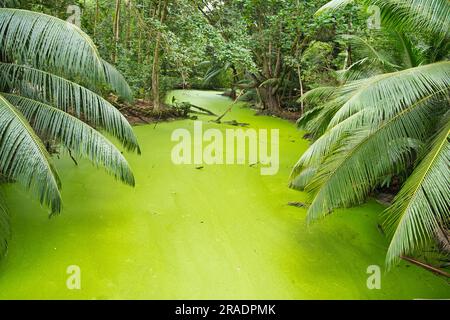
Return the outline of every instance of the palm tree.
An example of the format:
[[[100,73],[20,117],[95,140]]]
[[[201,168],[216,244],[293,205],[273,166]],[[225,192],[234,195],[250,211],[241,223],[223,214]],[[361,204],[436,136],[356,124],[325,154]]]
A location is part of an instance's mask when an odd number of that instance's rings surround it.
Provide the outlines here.
[[[130,125],[117,109],[99,95],[106,86],[124,98],[131,100],[131,92],[125,80],[117,70],[101,58],[91,39],[76,26],[48,15],[18,9],[0,8],[0,179],[18,182],[39,198],[41,204],[49,207],[52,215],[61,212],[60,179],[44,142],[56,142],[76,156],[88,158],[97,166],[102,166],[116,178],[129,185],[134,186],[134,178],[126,160],[116,146],[103,136],[97,129],[101,130],[118,139],[127,150],[140,152],[136,138]],[[0,250],[5,251],[9,230],[7,216],[4,209],[0,206]]]
[[[386,260],[388,267],[398,262],[400,257],[416,252],[438,238],[448,247],[450,222],[450,173],[449,169],[450,151],[449,137],[450,129],[450,68],[449,53],[450,3],[446,0],[362,0],[364,5],[376,5],[381,9],[382,25],[399,37],[395,42],[402,47],[402,59],[395,61],[387,59],[367,43],[363,45],[369,52],[365,58],[354,65],[345,74],[350,75],[340,88],[318,88],[304,96],[318,106],[310,110],[299,121],[300,126],[312,132],[315,140],[293,169],[292,187],[311,192],[312,197],[307,218],[309,222],[325,216],[335,209],[362,203],[371,192],[392,176],[404,174],[407,178],[392,204],[384,211],[384,225],[392,237]],[[411,40],[404,35],[408,33],[428,35],[434,43],[421,54]],[[349,0],[334,0],[322,7],[317,14],[340,7],[350,2]]]

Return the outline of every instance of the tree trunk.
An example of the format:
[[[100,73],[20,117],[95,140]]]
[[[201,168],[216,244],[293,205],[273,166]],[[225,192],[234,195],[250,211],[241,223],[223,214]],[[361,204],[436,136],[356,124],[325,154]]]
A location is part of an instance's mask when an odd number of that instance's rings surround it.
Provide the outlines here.
[[[279,112],[280,108],[280,103],[278,95],[273,93],[275,89],[271,86],[266,86],[268,87],[262,87],[258,88],[258,90],[261,100],[263,108],[263,109],[268,111],[272,114],[275,114]]]
[[[233,75],[233,82],[231,90],[231,97],[233,100],[236,99],[237,95],[237,86],[239,79],[236,67],[234,66],[236,65],[231,65],[231,67]]]
[[[131,11],[132,7],[132,3],[131,0],[125,0],[125,4],[127,9],[126,11],[127,19],[126,37],[125,41],[127,46],[127,48],[129,51],[131,47],[131,23],[132,15]]]
[[[116,0],[115,12],[113,22],[113,26],[114,40],[113,38],[114,44],[114,48],[112,56],[112,59],[113,63],[116,63],[118,51],[118,46],[120,38],[120,16],[121,0]]]
[[[349,68],[352,64],[352,47],[349,43],[346,49],[346,57],[344,65],[344,69],[345,69]],[[353,27],[352,20],[352,16],[350,15],[348,24],[349,34],[353,34],[352,33],[351,31]]]
[[[155,45],[154,52],[152,70],[152,95],[154,107],[153,109],[157,111],[161,109],[161,106],[159,92],[159,73],[160,69],[159,62],[160,47],[161,37],[161,31],[158,30],[155,41]],[[158,6],[158,12],[160,19],[161,26],[164,23],[166,11],[167,1],[169,0],[160,0]]]
[[[304,90],[302,78],[301,69],[300,64],[297,64],[297,71],[299,82],[300,94],[300,98],[302,98],[304,94]],[[303,115],[304,111],[304,103],[302,99],[300,103],[301,105],[301,115]]]
[[[95,12],[94,23],[93,34],[93,38],[96,39],[97,32],[97,28],[99,17],[99,0],[96,0],[96,5]]]

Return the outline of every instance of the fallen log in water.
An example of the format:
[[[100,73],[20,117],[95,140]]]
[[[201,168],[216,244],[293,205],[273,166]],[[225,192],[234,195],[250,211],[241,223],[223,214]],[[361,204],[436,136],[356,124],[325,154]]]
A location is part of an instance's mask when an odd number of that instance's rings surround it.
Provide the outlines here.
[[[437,268],[433,266],[429,265],[425,263],[414,259],[410,257],[405,256],[401,256],[401,260],[402,259],[409,262],[413,264],[421,267],[436,274],[444,276],[448,278],[450,278],[450,274],[443,270]]]
[[[241,123],[235,120],[230,120],[232,121],[226,121],[222,123],[227,124],[234,126],[245,127],[247,127],[251,124],[247,123]]]
[[[209,110],[195,105],[189,104],[190,108],[195,108],[199,110],[208,115],[215,116],[216,116],[218,115]]]
[[[308,206],[304,203],[300,202],[288,202],[288,205],[291,206],[299,208],[305,208]]]

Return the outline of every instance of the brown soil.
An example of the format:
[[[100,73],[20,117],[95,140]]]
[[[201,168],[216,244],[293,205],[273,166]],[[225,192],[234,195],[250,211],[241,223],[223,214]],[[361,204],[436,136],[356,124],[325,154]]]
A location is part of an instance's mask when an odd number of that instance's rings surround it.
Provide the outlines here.
[[[113,102],[120,112],[123,114],[130,124],[134,125],[143,124],[155,123],[163,121],[171,121],[173,120],[187,118],[188,116],[186,113],[179,109],[167,106],[163,107],[159,110],[154,110],[153,104],[149,101],[141,99],[136,99],[133,105],[126,103]]]

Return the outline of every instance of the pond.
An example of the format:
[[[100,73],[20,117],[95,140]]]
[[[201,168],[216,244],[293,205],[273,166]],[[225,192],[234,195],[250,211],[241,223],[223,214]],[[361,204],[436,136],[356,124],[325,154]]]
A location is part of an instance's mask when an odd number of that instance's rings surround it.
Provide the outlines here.
[[[305,224],[306,209],[289,206],[289,202],[306,202],[308,195],[288,188],[288,178],[292,166],[308,145],[293,123],[268,116],[255,116],[255,111],[239,104],[223,119],[247,123],[254,129],[279,129],[279,169],[277,175],[261,175],[259,165],[205,165],[201,168],[195,165],[175,165],[171,160],[172,149],[176,143],[171,141],[172,132],[180,127],[193,131],[194,123],[191,119],[134,127],[142,148],[142,156],[126,154],[138,181],[134,189],[121,184],[86,161],[79,161],[78,167],[66,156],[56,161],[63,185],[64,210],[60,216],[49,219],[48,212],[18,186],[7,186],[2,188],[12,216],[13,237],[7,257],[0,262],[0,298],[81,299],[372,299],[450,298],[450,287],[445,280],[417,267],[403,263],[388,272],[383,268],[388,241],[377,227],[382,206],[372,201],[363,206],[344,210],[310,226]],[[176,91],[172,94],[180,101],[187,101],[220,114],[231,102],[218,92]],[[369,290],[367,286],[367,268],[373,265],[381,266],[381,289]],[[68,266],[79,266],[81,273],[81,290],[69,290],[66,284]],[[211,117],[202,117],[203,127],[223,130],[236,127],[208,122]]]

